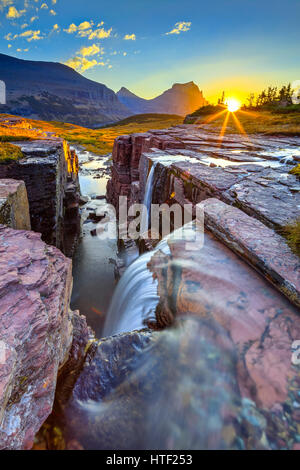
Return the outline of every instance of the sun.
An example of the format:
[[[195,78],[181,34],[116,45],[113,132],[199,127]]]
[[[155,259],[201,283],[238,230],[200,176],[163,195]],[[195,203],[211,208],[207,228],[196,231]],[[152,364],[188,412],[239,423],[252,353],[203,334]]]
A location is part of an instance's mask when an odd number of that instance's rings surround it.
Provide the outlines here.
[[[226,99],[225,103],[229,112],[236,112],[241,106],[241,102],[234,98],[230,98]]]

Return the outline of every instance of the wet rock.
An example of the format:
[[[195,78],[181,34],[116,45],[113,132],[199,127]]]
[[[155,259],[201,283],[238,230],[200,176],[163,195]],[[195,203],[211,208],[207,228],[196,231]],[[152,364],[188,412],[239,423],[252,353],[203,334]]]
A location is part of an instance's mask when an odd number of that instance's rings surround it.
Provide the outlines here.
[[[52,410],[58,370],[67,361],[72,341],[72,312],[68,309],[72,286],[72,270],[71,261],[56,248],[45,244],[37,233],[7,228],[2,225],[0,229],[0,353],[0,449],[29,449],[32,445],[34,436]]]
[[[291,251],[284,238],[279,235],[273,230],[268,228],[264,224],[243,212],[216,199],[207,199],[203,204],[205,219],[205,225],[211,232],[231,249],[256,268],[266,278],[295,304],[300,308],[300,259]]]
[[[297,186],[297,177],[288,173],[284,168],[273,169],[265,168],[258,176],[252,175],[233,185],[227,192],[233,199],[234,204],[236,205],[248,214],[257,218],[271,228],[280,229],[284,228],[287,224],[291,223],[300,217],[300,193],[294,192],[292,188]]]
[[[87,220],[90,220],[94,222],[94,223],[98,223],[103,220],[106,216],[107,215],[98,215],[94,212],[90,212],[92,213],[89,213]]]
[[[118,281],[124,273],[129,265],[139,256],[139,251],[137,245],[135,241],[130,239],[124,239],[126,240],[119,239],[118,244],[119,251],[118,251],[116,259],[114,261],[115,267],[114,271],[115,279]]]
[[[251,400],[265,417],[267,421],[265,432],[271,448],[291,448],[297,439],[297,423],[294,418],[294,412],[300,402],[298,393],[300,381],[299,366],[293,364],[291,358],[291,348],[294,341],[300,337],[300,324],[299,311],[252,268],[246,265],[243,261],[213,238],[209,233],[205,233],[203,246],[201,240],[196,238],[189,251],[184,241],[169,242],[171,254],[167,255],[159,252],[154,255],[149,266],[158,282],[158,291],[160,298],[160,303],[156,311],[157,326],[171,326],[182,317],[191,316],[213,319],[224,328],[232,340],[237,356],[236,376],[241,396]],[[276,415],[274,409],[281,409]]]
[[[175,193],[175,202],[195,204],[208,198],[216,197],[228,203],[235,205],[250,215],[260,220],[271,228],[280,229],[286,224],[296,220],[300,215],[300,203],[298,199],[298,192],[292,189],[298,186],[296,176],[288,174],[290,167],[280,163],[281,157],[292,158],[293,149],[298,150],[299,137],[270,137],[256,135],[247,140],[241,135],[225,135],[221,142],[217,133],[195,126],[183,125],[157,131],[152,130],[145,133],[119,137],[114,143],[112,177],[108,182],[107,191],[108,201],[118,209],[118,196],[127,196],[130,203],[137,202],[137,185],[139,185],[140,202],[142,201],[148,169],[152,158],[169,156],[168,173],[162,171],[161,165],[157,164],[156,170],[159,174],[159,184],[154,185],[153,202],[162,204],[167,201],[171,193],[167,194],[171,178],[176,178],[178,189]],[[143,159],[149,159],[150,163],[144,164]],[[177,161],[182,154],[182,162]],[[190,161],[185,157],[191,157]]]
[[[122,334],[93,343],[88,353],[81,373],[68,400],[64,401],[59,420],[55,423],[63,437],[65,448],[73,448],[73,442],[78,448],[91,449],[236,449],[268,449],[295,446],[293,429],[282,408],[269,412],[246,396],[239,386],[239,364],[235,345],[227,331],[212,318],[186,318],[181,319],[176,326],[162,332],[141,331]],[[57,440],[48,440],[49,449],[57,448]]]
[[[24,182],[10,179],[0,179],[0,223],[8,226],[14,229],[29,230],[31,229],[30,222],[29,207],[26,189]]]
[[[79,205],[82,206],[86,204],[89,200],[89,197],[87,196],[80,195],[79,200]]]

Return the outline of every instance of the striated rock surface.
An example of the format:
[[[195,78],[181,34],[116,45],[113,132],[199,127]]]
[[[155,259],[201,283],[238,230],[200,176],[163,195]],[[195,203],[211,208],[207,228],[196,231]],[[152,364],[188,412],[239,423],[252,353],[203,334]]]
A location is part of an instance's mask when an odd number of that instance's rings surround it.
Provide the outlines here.
[[[292,345],[300,336],[300,322],[299,311],[257,273],[211,235],[205,232],[204,246],[195,239],[192,250],[187,249],[185,241],[169,242],[170,256],[159,252],[154,255],[149,266],[158,282],[158,288],[160,303],[156,311],[158,326],[172,325],[183,317],[195,316],[200,318],[213,320],[225,330],[229,336],[236,354],[237,362],[234,374],[242,397],[253,402],[266,418],[269,430],[266,434],[269,448],[293,448],[300,438],[299,431],[299,408],[300,372],[299,365],[292,362]]]
[[[112,178],[109,183],[107,193],[110,202],[117,206],[119,195],[126,195],[132,203],[136,198],[136,185],[139,181],[140,200],[143,201],[146,179],[152,162],[157,162],[154,179],[153,203],[165,203],[173,192],[172,200],[180,204],[189,203],[196,204],[208,198],[215,197],[240,208],[247,213],[272,228],[280,229],[300,217],[300,186],[297,177],[288,173],[292,164],[296,164],[299,152],[299,137],[273,137],[255,135],[247,139],[240,135],[226,135],[220,142],[219,135],[202,127],[182,125],[163,130],[155,130],[142,134],[134,134],[117,138],[114,144]]]
[[[256,219],[250,217],[239,209],[228,205],[219,200],[211,198],[203,201],[204,214],[205,220],[205,227],[209,230],[226,245],[233,251],[240,255],[252,265],[264,276],[270,281],[294,303],[300,308],[300,258],[294,254],[286,243],[285,239]]]
[[[8,226],[14,229],[30,230],[31,226],[30,221],[29,207],[26,189],[24,182],[10,179],[0,179],[0,223]]]
[[[14,230],[1,225],[0,230],[0,449],[27,449],[32,447],[34,436],[52,410],[58,370],[67,361],[72,341],[72,313],[69,309],[69,303],[72,286],[71,260],[67,258],[55,247],[46,245],[40,238],[39,234],[21,230]]]
[[[79,200],[78,161],[76,153],[70,149],[67,143],[59,138],[49,136],[45,139],[22,142],[16,142],[24,154],[24,158],[14,163],[0,165],[0,178],[21,180],[25,182],[29,203],[31,226],[32,230],[41,233],[44,241],[63,250],[67,255],[71,255],[80,230]]]

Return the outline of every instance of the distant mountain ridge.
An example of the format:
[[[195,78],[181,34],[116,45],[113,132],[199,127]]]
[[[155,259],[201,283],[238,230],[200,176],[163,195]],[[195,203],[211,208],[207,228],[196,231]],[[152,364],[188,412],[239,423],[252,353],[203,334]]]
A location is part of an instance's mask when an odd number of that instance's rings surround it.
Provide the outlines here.
[[[184,116],[207,104],[202,92],[194,82],[182,84],[177,83],[156,98],[148,100],[139,97],[123,87],[116,93],[105,85],[88,79],[84,77],[71,68],[58,62],[50,62],[23,60],[0,53],[0,80],[5,81],[7,101],[6,105],[0,105],[0,113],[7,113],[29,118],[50,121],[62,121],[93,128],[116,122],[134,114],[158,113]]]
[[[128,116],[132,113],[120,102],[114,91],[102,84],[95,82],[84,77],[68,66],[54,62],[31,61],[18,59],[4,54],[0,54],[0,79],[6,83],[7,95],[7,106],[0,105],[0,112],[14,114],[34,119],[53,120],[68,122],[89,127],[94,127],[119,120]]]
[[[160,95],[153,99],[147,100],[136,95],[126,88],[124,86],[116,93],[120,101],[135,114],[154,113],[162,113],[182,115],[183,116],[192,112],[199,108],[208,104],[207,100],[203,97],[203,93],[193,81],[182,84],[177,83]]]

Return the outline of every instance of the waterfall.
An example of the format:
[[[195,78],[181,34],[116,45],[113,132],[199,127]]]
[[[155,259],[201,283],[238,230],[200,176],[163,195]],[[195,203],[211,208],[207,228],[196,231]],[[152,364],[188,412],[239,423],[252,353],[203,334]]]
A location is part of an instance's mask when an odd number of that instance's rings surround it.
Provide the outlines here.
[[[177,240],[193,240],[194,234],[193,224],[189,223],[173,232],[158,243],[154,250],[145,253],[135,260],[126,270],[119,282],[116,288],[106,317],[103,334],[103,337],[111,336],[117,334],[131,331],[145,327],[144,320],[155,319],[155,312],[159,299],[157,292],[157,280],[154,280],[152,275],[147,266],[154,254],[159,250],[166,254],[170,254],[170,250],[169,245]]]
[[[144,320],[154,319],[155,314],[155,310],[159,300],[157,293],[157,281],[153,279],[152,273],[148,270],[147,265],[156,251],[160,250],[169,254],[168,239],[163,239],[154,250],[143,254],[129,266],[121,278],[115,290],[109,310],[106,319],[103,334],[104,337],[143,328],[144,326]]]
[[[148,175],[145,190],[143,205],[144,205],[141,217],[141,226],[140,233],[142,234],[148,231],[149,223],[151,215],[151,205],[152,201],[153,185],[154,176],[156,164],[158,162],[154,161],[152,164],[150,171]]]

